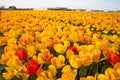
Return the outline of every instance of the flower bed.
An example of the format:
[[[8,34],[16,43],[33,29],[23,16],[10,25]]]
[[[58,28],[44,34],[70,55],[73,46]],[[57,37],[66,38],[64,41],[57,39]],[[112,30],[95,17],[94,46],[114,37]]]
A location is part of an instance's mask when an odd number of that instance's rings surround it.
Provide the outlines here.
[[[88,12],[68,11],[1,11],[0,32],[0,72],[1,74],[0,79],[13,80],[119,80],[120,78],[120,14],[118,13],[100,12]]]

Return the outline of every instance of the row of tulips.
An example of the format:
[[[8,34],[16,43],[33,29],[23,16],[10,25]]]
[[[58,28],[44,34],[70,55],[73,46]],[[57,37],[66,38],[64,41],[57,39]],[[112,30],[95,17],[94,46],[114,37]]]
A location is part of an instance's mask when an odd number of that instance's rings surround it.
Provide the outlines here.
[[[0,70],[1,76],[0,74],[0,79],[11,80],[119,80],[120,78],[120,14],[116,12],[117,13],[103,12],[89,12],[67,11],[16,11],[12,10],[14,11],[1,11],[0,32]]]

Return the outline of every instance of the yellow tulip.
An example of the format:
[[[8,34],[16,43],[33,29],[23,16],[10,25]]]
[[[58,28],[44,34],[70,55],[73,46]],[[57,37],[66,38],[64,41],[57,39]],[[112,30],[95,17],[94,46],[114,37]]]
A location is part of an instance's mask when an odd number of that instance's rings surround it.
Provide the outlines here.
[[[10,35],[8,35],[11,39],[11,37],[15,37],[16,38],[18,33],[17,32],[16,30],[12,30],[12,29],[7,33]]]
[[[14,71],[14,69],[18,69],[22,66],[22,62],[15,56],[13,57],[12,57],[7,61],[6,65],[13,68]]]
[[[57,80],[75,80],[77,74],[77,70],[75,69],[72,70],[69,65],[68,65],[64,66],[64,68],[62,70],[62,77]]]
[[[67,66],[64,66],[63,70],[62,68],[62,73],[65,73],[71,70],[70,65],[65,65]]]
[[[11,56],[9,54],[5,53],[3,54],[2,54],[0,62],[0,64],[4,64],[8,61]]]
[[[93,56],[93,60],[94,62],[98,62],[100,59],[101,51],[96,49],[95,48],[92,52]]]
[[[72,60],[70,60],[70,63],[73,68],[79,68],[80,67],[78,63],[76,61]]]
[[[68,41],[64,41],[64,46],[68,46],[66,47],[70,46],[70,42]]]
[[[71,55],[69,60],[70,64],[73,68],[78,68],[83,65],[83,60],[77,55]]]
[[[75,55],[73,51],[69,49],[66,51],[66,58],[69,59],[73,56]]]
[[[30,34],[26,33],[22,34],[22,36],[20,38],[18,43],[22,45],[32,44],[30,43],[32,43],[34,39]]]
[[[15,44],[11,44],[7,46],[4,48],[4,53],[7,53],[11,55],[15,55],[15,53],[18,49],[18,46]]]
[[[21,67],[21,68],[17,70],[15,68],[14,72],[15,76],[19,77],[18,78],[22,77],[23,80],[28,80],[29,76],[29,74],[23,72],[23,71],[27,71],[26,67],[24,66]]]
[[[116,35],[112,35],[112,37],[110,38],[112,42],[116,42],[116,41],[118,38],[118,36]]]
[[[113,69],[111,68],[107,68],[109,69],[105,70],[105,77],[106,75],[109,79],[113,79],[113,80],[117,78],[118,76],[119,78],[119,74]]]
[[[5,44],[7,42],[7,38],[5,37],[0,37],[0,46]]]
[[[35,47],[30,45],[27,45],[27,48],[28,56],[31,57],[34,55],[35,55],[36,51]]]
[[[3,78],[7,80],[11,80],[14,76],[14,73],[10,71],[8,72],[6,72],[2,74]]]
[[[120,77],[120,68],[115,71],[119,74]]]
[[[48,68],[48,75],[49,79],[54,79],[57,73],[57,71],[54,65],[50,65]]]
[[[15,38],[10,38],[7,40],[8,44],[9,45],[13,45],[14,44],[15,45],[17,41],[17,39]]]
[[[99,74],[98,76],[98,80],[110,80],[108,77],[103,74]]]
[[[39,65],[40,64],[41,64],[45,63],[42,57],[43,57],[43,53],[39,53],[38,57],[37,57]]]
[[[65,45],[60,44],[56,44],[55,43],[54,48],[56,52],[61,54],[65,53],[65,52],[67,48],[67,46]]]
[[[81,80],[94,80],[96,79],[92,76],[87,76],[87,78],[83,77],[79,79]]]
[[[40,41],[41,37],[41,33],[37,31],[35,33],[35,40]]]
[[[65,57],[62,55],[57,56],[59,57],[53,57],[51,60],[52,65],[53,65],[58,69],[65,65],[64,63],[65,61]]]
[[[24,73],[24,71],[27,71],[26,67],[23,65],[21,61],[18,61],[20,60],[16,57],[12,57],[7,61],[6,65],[9,66],[5,68],[7,72],[11,73],[12,71],[12,74],[17,76],[18,78],[21,77],[24,79],[22,80],[27,80],[29,76],[28,74]],[[5,75],[5,74],[4,73],[4,75]]]
[[[41,41],[42,43],[46,43],[48,41],[49,37],[47,36],[43,36],[42,38],[41,36]]]
[[[54,80],[54,79],[56,75],[57,71],[54,65],[49,65],[48,70],[48,71],[45,70],[38,73],[38,77],[37,80]]]
[[[94,50],[94,46],[93,45],[90,45],[86,46],[86,47],[89,53],[90,52]]]
[[[84,66],[88,66],[88,65],[92,64],[93,60],[93,56],[88,52],[89,53],[79,53],[79,58],[80,58],[82,63],[83,63]]]
[[[120,62],[119,62],[115,64],[113,68],[115,70],[119,69],[120,67]]]
[[[39,73],[37,79],[35,80],[51,80],[47,78],[49,77],[47,76],[48,72],[47,71],[43,71]]]

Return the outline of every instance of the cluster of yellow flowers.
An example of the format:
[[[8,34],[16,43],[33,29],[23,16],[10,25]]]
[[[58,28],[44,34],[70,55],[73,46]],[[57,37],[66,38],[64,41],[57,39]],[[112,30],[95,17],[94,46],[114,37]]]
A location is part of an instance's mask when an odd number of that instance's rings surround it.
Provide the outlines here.
[[[12,10],[14,11],[1,11],[0,32],[0,67],[3,67],[0,69],[1,73],[3,79],[8,80],[120,80],[120,14],[116,12],[115,13],[107,12],[90,12],[68,11],[16,11]]]

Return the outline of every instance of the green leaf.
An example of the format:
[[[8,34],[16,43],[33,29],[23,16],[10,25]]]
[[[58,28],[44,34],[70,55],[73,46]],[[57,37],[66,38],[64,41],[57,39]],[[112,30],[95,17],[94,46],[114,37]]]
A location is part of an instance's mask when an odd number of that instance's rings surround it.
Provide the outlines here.
[[[80,24],[77,24],[77,26],[82,26],[82,23],[78,23]]]
[[[1,55],[4,53],[4,49],[7,45],[8,44],[3,44],[5,45],[0,46],[0,57],[1,59]]]
[[[120,48],[119,46],[118,52],[120,53]]]
[[[104,58],[104,55],[102,54],[100,54],[100,59]],[[100,52],[103,53],[103,52],[104,51]]]
[[[14,76],[12,80],[23,80],[21,76],[19,79],[17,76]]]
[[[38,56],[38,54],[42,51],[36,50],[36,51],[36,56]]]
[[[96,63],[91,64],[89,67],[87,74],[87,76],[90,75],[94,76],[98,71],[98,63],[94,62]]]
[[[57,80],[59,77],[60,79],[62,74],[61,70],[62,69],[57,69]]]
[[[79,70],[77,71],[79,71],[78,76],[79,74],[79,78],[84,77],[87,75],[87,68],[85,66],[81,66]]]
[[[74,42],[70,42],[70,46],[74,46]]]
[[[35,79],[39,76],[36,75],[32,75],[34,76],[29,76],[29,79],[27,80],[37,80]]]
[[[82,45],[90,45],[87,43],[82,43],[79,41],[78,40],[77,44]]]
[[[6,65],[2,64],[0,64],[0,70],[1,72],[4,68],[5,70]]]
[[[48,46],[47,48],[50,52],[52,54],[57,57],[58,55],[58,54],[54,49],[53,47]]]
[[[8,66],[5,64],[0,64],[0,74],[6,72],[5,68]]]
[[[0,36],[4,36],[2,32],[0,30]]]
[[[48,70],[48,66],[50,65],[44,64],[43,63],[42,69],[44,70]]]
[[[38,31],[41,33],[44,31],[42,30]]]
[[[98,64],[99,68],[98,66],[98,73],[104,73],[107,68],[112,68],[114,66],[110,63],[109,62],[108,60],[102,60],[104,61],[100,61]]]

